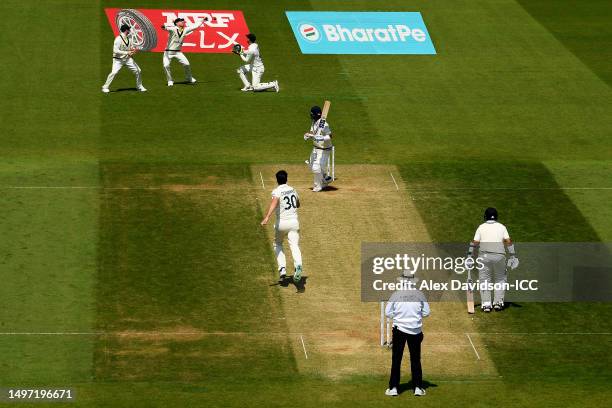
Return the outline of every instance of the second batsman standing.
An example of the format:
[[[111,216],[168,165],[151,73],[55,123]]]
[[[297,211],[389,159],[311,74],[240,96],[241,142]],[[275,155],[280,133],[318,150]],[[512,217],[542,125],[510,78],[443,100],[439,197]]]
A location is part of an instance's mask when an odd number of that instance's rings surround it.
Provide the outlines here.
[[[484,222],[477,229],[468,249],[468,259],[470,264],[474,265],[474,256],[477,249],[478,255],[483,265],[479,272],[479,284],[481,285],[481,310],[486,313],[491,312],[491,310],[500,311],[504,309],[504,299],[505,291],[502,286],[507,282],[507,266],[511,269],[515,269],[519,266],[519,261],[515,253],[515,249],[506,227],[502,224],[498,222],[498,211],[494,208],[490,207],[485,210],[484,217]],[[482,287],[484,284],[499,284],[500,288],[495,288],[494,292],[493,304],[491,304],[491,290]],[[506,249],[510,257],[506,262]]]

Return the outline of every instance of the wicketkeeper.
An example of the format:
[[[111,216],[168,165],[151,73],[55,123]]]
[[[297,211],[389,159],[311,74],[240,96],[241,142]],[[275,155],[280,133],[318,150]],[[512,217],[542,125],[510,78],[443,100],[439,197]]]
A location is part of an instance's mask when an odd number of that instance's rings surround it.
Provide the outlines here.
[[[518,267],[519,261],[515,253],[515,249],[506,227],[498,221],[498,213],[496,209],[490,207],[485,210],[484,217],[485,222],[478,227],[469,246],[467,265],[474,265],[474,258],[476,249],[483,265],[479,272],[479,278],[481,301],[481,310],[487,313],[493,309],[500,312],[504,307],[504,299],[505,291],[503,287],[507,281],[507,267],[513,270]],[[493,304],[491,304],[491,292],[482,286],[486,284],[499,284],[498,288],[494,290]],[[506,249],[510,256],[506,261]]]
[[[322,111],[319,106],[313,106],[310,111],[311,124],[309,132],[304,134],[304,141],[312,140],[313,148],[309,159],[307,163],[313,174],[314,181],[312,192],[320,192],[333,181],[331,176],[327,172],[331,152],[333,147],[332,138],[332,132],[327,121],[322,129],[318,126],[321,119]]]
[[[268,89],[273,89],[277,92],[279,92],[279,88],[278,81],[264,82],[260,82],[265,69],[260,53],[258,44],[256,42],[256,36],[251,33],[246,35],[248,43],[248,47],[245,51],[240,44],[235,44],[232,50],[232,52],[240,56],[241,58],[247,64],[238,68],[237,72],[244,86],[241,90],[244,91],[264,91]],[[252,82],[249,82],[246,74],[251,73],[252,78]]]
[[[112,69],[106,81],[102,87],[102,92],[106,93],[110,92],[109,88],[117,73],[125,66],[131,71],[133,72],[136,78],[136,88],[141,92],[145,92],[146,90],[142,84],[141,70],[132,57],[137,51],[137,50],[131,43],[129,36],[130,32],[130,27],[125,24],[120,27],[120,35],[115,38],[113,46],[113,62]]]

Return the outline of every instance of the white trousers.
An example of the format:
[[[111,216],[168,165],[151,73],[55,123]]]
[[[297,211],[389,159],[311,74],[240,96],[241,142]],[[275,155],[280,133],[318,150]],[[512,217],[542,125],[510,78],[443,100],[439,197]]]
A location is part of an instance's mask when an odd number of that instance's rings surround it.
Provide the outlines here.
[[[309,166],[313,174],[313,181],[315,189],[319,189],[323,188],[326,184],[324,180],[326,175],[331,150],[325,150],[313,148],[309,161]]]
[[[292,219],[290,220],[279,220],[275,226],[275,239],[273,244],[274,250],[277,260],[278,268],[286,268],[286,258],[283,249],[283,242],[285,237],[287,237],[294,263],[294,267],[301,266],[302,264],[302,259],[301,252],[299,248],[299,223],[297,219]]]
[[[136,76],[136,85],[139,89],[142,85],[141,70],[132,57],[124,59],[119,59],[113,58],[113,63],[111,72],[108,76],[103,88],[109,88],[112,82],[119,71],[125,66]]]
[[[274,82],[260,82],[264,72],[265,71],[265,67],[257,68],[253,68],[249,65],[242,65],[237,71],[245,87],[253,86],[252,87],[254,91],[263,91],[269,89],[274,88]],[[248,79],[246,74],[252,73],[252,83],[249,83]]]
[[[488,284],[495,283],[505,284],[507,282],[506,263],[506,259],[505,255],[499,254],[484,253],[479,255],[482,259],[483,267],[479,272],[479,281],[481,284],[486,280]],[[487,290],[480,290],[482,306],[491,306],[491,291]],[[498,289],[494,291],[494,303],[500,303],[504,301],[505,289]]]
[[[189,61],[182,52],[169,51],[165,51],[163,55],[163,65],[166,75],[167,81],[173,81],[170,66],[172,59],[176,59],[184,67],[185,73],[185,78],[188,82],[192,80],[192,74]]]

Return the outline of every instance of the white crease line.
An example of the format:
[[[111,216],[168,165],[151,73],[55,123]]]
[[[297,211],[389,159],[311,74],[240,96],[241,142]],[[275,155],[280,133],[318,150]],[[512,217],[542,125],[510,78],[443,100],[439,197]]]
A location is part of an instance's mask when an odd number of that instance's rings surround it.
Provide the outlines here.
[[[476,356],[479,361],[480,359],[480,357],[475,347],[469,334],[467,333],[465,333],[469,341]]]
[[[206,332],[202,331],[182,332],[148,331],[127,331],[123,332],[119,331],[108,331],[106,332],[0,332],[0,335],[10,336],[11,335],[72,335],[95,336],[108,336],[115,335],[119,336],[132,335],[136,336],[141,335],[186,335],[190,336],[197,335],[203,335],[207,336],[214,335],[222,336],[239,335],[277,335],[281,336],[292,335],[298,335],[302,336],[302,334],[295,332]],[[477,335],[481,336],[494,335],[515,335],[520,336],[543,335],[549,335],[553,336],[560,335],[592,335],[611,336],[612,332],[465,332],[466,335]],[[328,335],[336,335],[345,333],[345,331],[322,332],[312,331],[308,334],[323,336]],[[429,335],[457,335],[462,334],[457,332],[428,332]]]
[[[452,191],[487,191],[492,190],[513,191],[566,191],[611,191],[612,187],[510,187],[477,187],[455,188],[447,188],[433,189],[404,187],[400,188],[392,174],[390,174],[393,182],[397,190],[403,190],[416,193],[440,193]],[[82,186],[12,186],[0,186],[0,190],[154,190],[170,190],[173,188],[166,186],[151,186],[129,187]],[[184,185],[186,186],[180,186],[186,190],[214,190],[222,188],[222,186],[216,187],[201,187]],[[265,185],[260,171],[260,177],[265,190]],[[295,182],[306,182],[306,180],[292,180]],[[302,187],[307,189],[307,186]],[[348,188],[353,187],[349,185]]]
[[[395,184],[396,190],[399,191],[399,187],[392,173],[391,172],[389,173],[392,179],[394,184]]]
[[[308,359],[308,355],[306,349],[303,337],[304,336],[300,335],[301,342],[303,347],[304,355],[305,353],[305,358]]]
[[[265,191],[265,186],[263,177],[261,171],[259,173],[262,185],[262,187]]]

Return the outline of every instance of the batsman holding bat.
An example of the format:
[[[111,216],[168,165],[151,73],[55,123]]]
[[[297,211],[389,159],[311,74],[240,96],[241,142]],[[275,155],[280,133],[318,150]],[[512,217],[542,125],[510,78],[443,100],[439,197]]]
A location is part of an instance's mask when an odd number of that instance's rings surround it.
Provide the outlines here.
[[[115,38],[113,48],[113,62],[112,69],[106,81],[102,87],[102,92],[106,93],[110,92],[109,88],[117,73],[125,66],[136,75],[136,88],[141,92],[145,92],[146,90],[142,84],[141,70],[132,57],[136,53],[136,49],[132,45],[129,37],[130,31],[130,27],[125,24],[120,27],[120,35]]]
[[[240,90],[245,92],[249,91],[265,91],[269,89],[273,89],[277,92],[279,92],[279,86],[278,81],[265,82],[260,82],[265,70],[263,62],[261,58],[258,44],[256,42],[256,36],[251,33],[246,35],[248,43],[248,47],[245,51],[241,45],[236,43],[231,51],[239,56],[246,64],[237,69],[237,73],[245,86]],[[247,73],[251,73],[252,77],[252,82],[248,82]]]
[[[314,176],[313,192],[320,192],[334,180],[327,172],[328,165],[333,148],[332,137],[332,132],[326,119],[331,103],[325,100],[323,111],[319,106],[313,106],[310,111],[311,125],[309,132],[304,134],[304,141],[312,140],[313,148],[309,159],[307,162]]]
[[[513,270],[518,267],[519,261],[515,253],[515,249],[506,227],[498,221],[498,211],[494,208],[486,208],[484,215],[485,222],[479,226],[469,247],[466,266],[474,265],[474,255],[476,248],[482,265],[479,274],[479,279],[481,299],[481,309],[486,313],[491,312],[492,308],[496,311],[501,311],[504,307],[504,296],[505,292],[504,288],[494,290],[493,306],[491,303],[491,291],[486,288],[485,284],[505,284],[507,280],[507,267]],[[506,249],[511,257],[506,262]]]

